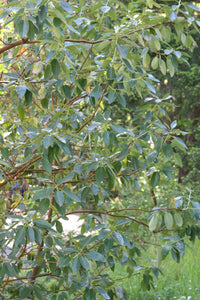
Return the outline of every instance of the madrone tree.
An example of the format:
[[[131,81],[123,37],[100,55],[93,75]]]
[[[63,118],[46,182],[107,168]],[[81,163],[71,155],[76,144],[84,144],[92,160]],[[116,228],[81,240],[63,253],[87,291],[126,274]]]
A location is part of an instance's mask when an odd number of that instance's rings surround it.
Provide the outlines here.
[[[116,0],[102,1],[61,1],[55,0],[1,1],[0,32],[1,75],[0,80],[0,149],[0,189],[1,210],[0,223],[0,299],[128,299],[120,284],[123,278],[115,278],[112,274],[118,264],[127,272],[127,277],[140,276],[142,288],[149,289],[155,276],[159,274],[161,261],[170,252],[177,263],[184,252],[184,238],[188,235],[193,240],[198,234],[199,204],[177,196],[170,203],[168,193],[163,200],[156,199],[159,189],[160,179],[167,178],[174,182],[172,174],[180,159],[176,152],[177,146],[184,151],[186,147],[181,138],[183,132],[176,128],[177,120],[168,120],[170,125],[164,122],[168,116],[164,105],[174,96],[167,94],[161,99],[156,91],[160,81],[153,75],[156,70],[173,77],[180,61],[188,63],[184,49],[192,50],[195,42],[189,33],[191,29],[198,31],[200,23],[198,18],[199,8],[190,2],[179,1],[170,6],[167,1],[128,1],[128,5]],[[113,104],[126,108],[126,102],[135,92],[144,100],[133,115],[123,113],[124,125],[120,124],[120,119],[112,121]],[[70,214],[79,214],[84,221],[79,233],[63,231],[63,222]],[[126,203],[114,193],[127,187],[137,191],[138,201]],[[157,261],[138,259],[142,250],[153,244],[158,252]],[[145,200],[140,188],[142,184],[148,185],[153,199],[144,206],[138,203]],[[143,92],[149,93],[149,98],[143,99]]]

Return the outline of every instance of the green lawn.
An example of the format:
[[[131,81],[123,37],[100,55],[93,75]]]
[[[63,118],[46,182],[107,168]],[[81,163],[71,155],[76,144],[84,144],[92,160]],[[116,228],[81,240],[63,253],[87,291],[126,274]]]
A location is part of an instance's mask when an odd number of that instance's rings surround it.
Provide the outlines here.
[[[169,299],[184,300],[200,300],[200,242],[196,241],[194,245],[190,245],[194,251],[191,251],[188,247],[184,256],[178,265],[173,259],[170,254],[168,256],[162,263],[161,267],[164,274],[164,276],[160,274],[157,280],[156,277],[154,283],[156,288],[149,291],[142,291],[140,287],[140,282],[142,278],[140,275],[135,277],[129,278],[124,280],[123,283],[118,283],[126,289],[128,296],[128,300],[158,300],[156,299],[165,300]],[[114,273],[117,277],[122,277],[126,275],[119,266]]]

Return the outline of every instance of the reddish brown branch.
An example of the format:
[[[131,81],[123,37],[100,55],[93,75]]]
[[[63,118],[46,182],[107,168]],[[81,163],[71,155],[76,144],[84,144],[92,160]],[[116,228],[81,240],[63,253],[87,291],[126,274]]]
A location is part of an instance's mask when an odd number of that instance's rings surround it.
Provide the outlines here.
[[[10,49],[11,49],[20,45],[27,44],[38,43],[41,41],[28,41],[28,37],[27,37],[25,38],[24,38],[20,40],[13,42],[1,48],[0,49],[0,54],[1,54],[9,50]]]
[[[0,55],[8,50],[20,45],[26,44],[41,43],[42,41],[37,40],[33,41],[29,41],[28,38],[29,37],[27,37],[17,41],[16,41],[4,46],[5,47],[0,48]],[[116,37],[110,37],[112,38],[103,39],[95,41],[91,41],[82,39],[70,39],[66,38],[65,41],[66,42],[81,43],[85,44],[89,44],[94,45],[105,41],[106,40],[111,41]],[[156,27],[161,25],[170,24],[173,22],[169,21],[167,22],[162,22],[152,25],[140,28],[137,29],[130,32],[126,35],[122,35],[121,37],[118,38],[124,38],[128,36],[138,32]]]
[[[103,215],[105,215],[109,216],[113,218],[126,218],[132,221],[142,225],[146,227],[148,227],[150,226],[142,221],[138,220],[133,217],[128,216],[124,215],[120,215],[114,214],[111,213],[106,211],[90,210],[81,210],[79,211],[75,211],[66,213],[66,217],[68,215],[74,214],[87,213],[95,213]]]

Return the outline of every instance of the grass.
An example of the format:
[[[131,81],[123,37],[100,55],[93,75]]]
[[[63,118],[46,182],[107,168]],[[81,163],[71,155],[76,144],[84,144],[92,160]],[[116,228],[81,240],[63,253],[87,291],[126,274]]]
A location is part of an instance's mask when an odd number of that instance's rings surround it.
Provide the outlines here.
[[[141,275],[126,279],[120,284],[127,292],[128,300],[165,300],[169,299],[184,300],[200,300],[200,255],[199,257],[200,249],[200,242],[196,241],[194,245],[190,245],[194,251],[193,251],[188,248],[184,256],[178,265],[172,258],[169,254],[166,259],[162,263],[161,267],[164,275],[159,275],[158,279],[155,278],[154,284],[156,288],[149,291],[142,291],[140,287],[140,282],[142,279]],[[119,267],[114,272],[115,277],[121,277],[125,276]]]

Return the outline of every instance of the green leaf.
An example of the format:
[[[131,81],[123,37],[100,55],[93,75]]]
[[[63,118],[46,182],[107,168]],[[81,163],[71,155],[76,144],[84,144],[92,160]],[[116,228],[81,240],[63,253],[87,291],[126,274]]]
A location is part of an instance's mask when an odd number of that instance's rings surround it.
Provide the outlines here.
[[[156,94],[156,91],[154,87],[149,81],[145,81],[145,83],[149,90],[155,94]]]
[[[70,144],[67,142],[63,143],[58,140],[57,141],[56,139],[56,143],[61,150],[66,154],[68,155],[72,155],[72,150]],[[58,139],[58,135],[57,138]]]
[[[50,196],[54,189],[53,187],[49,187],[47,188],[43,187],[45,188],[36,191],[33,196],[32,201],[38,200],[39,199],[48,198]]]
[[[147,47],[143,49],[141,53],[141,57],[143,58],[147,55],[149,48]]]
[[[172,213],[166,212],[164,216],[164,220],[165,222],[166,228],[170,230],[171,228],[172,230],[173,222],[173,218],[171,214]]]
[[[62,89],[63,87],[63,91],[64,93],[66,98],[69,100],[71,99],[71,92],[69,86],[65,85],[63,85]]]
[[[75,257],[73,260],[72,264],[72,268],[75,273],[79,272],[81,264],[80,266],[80,262],[79,257]]]
[[[103,167],[98,167],[96,170],[95,177],[97,182],[100,183],[105,179],[103,178],[107,176],[106,175],[105,171]]]
[[[76,195],[76,194],[71,192],[68,188],[65,188],[63,191],[69,198],[77,202],[81,202],[81,201],[80,197]]]
[[[35,34],[36,32],[37,34],[37,29],[35,25],[30,21],[29,22],[29,30],[27,35],[30,41],[34,40]]]
[[[57,59],[53,59],[51,62],[51,66],[54,77],[54,78],[58,78],[58,77],[60,73],[60,65]]]
[[[153,70],[157,69],[159,64],[159,60],[157,56],[156,56],[152,59],[151,66]]]
[[[158,185],[160,180],[160,176],[159,172],[154,172],[151,177],[151,182],[150,180],[151,185],[153,188],[157,186]]]
[[[31,106],[32,104],[32,92],[31,92],[28,90],[26,90],[25,95],[25,101],[26,105]]]
[[[96,170],[97,167],[99,163],[98,162],[94,162],[92,163],[87,167],[85,172],[87,176],[91,171]]]
[[[111,8],[112,7],[107,6],[103,6],[102,5],[101,10],[104,14],[108,12]]]
[[[127,156],[129,152],[129,147],[128,149],[127,145],[123,145],[125,146],[122,148],[124,148],[119,155],[117,159],[117,160],[121,161],[122,160]]]
[[[117,94],[117,97],[120,104],[124,107],[126,107],[126,101],[123,95],[121,94]]]
[[[119,53],[121,57],[125,59],[127,56],[127,47],[123,45],[118,45],[116,46]]]
[[[47,229],[47,230],[51,229],[52,225],[48,222],[42,219],[34,219],[33,222],[33,224],[37,227],[41,229]]]
[[[127,68],[131,73],[134,73],[134,70],[131,64],[128,60],[124,59],[123,60],[123,61]]]
[[[161,59],[160,62],[160,68],[163,75],[166,75],[166,70],[167,72],[166,65],[165,61]]]
[[[108,189],[111,190],[113,189],[115,180],[115,175],[114,175],[112,170],[108,167],[107,166],[106,170],[108,178]]]
[[[48,7],[48,5],[43,5],[39,7],[38,14],[38,18],[40,23],[42,23],[45,19],[47,15]]]
[[[103,90],[101,86],[94,86],[96,87],[92,90],[91,95],[93,97],[96,99],[98,99],[102,96]]]
[[[118,221],[117,220],[116,225],[123,225],[128,223],[132,221],[129,219],[122,219]]]
[[[99,53],[100,52],[109,46],[111,43],[109,40],[106,40],[102,42],[98,44],[97,43],[96,49]]]
[[[57,18],[56,16],[53,20],[53,23],[55,27],[57,27],[61,26],[62,22],[61,19]]]
[[[39,212],[42,216],[43,215],[48,211],[50,202],[48,198],[45,198],[41,200],[39,204]]]
[[[131,88],[134,88],[137,82],[137,79],[130,79],[128,83]]]
[[[187,3],[187,6],[192,9],[199,12],[200,10],[198,7],[191,3]]]
[[[58,266],[61,268],[69,265],[70,258],[67,256],[68,257],[65,256],[63,257],[59,260]]]
[[[0,165],[5,165],[3,166],[11,167],[10,163],[4,160],[0,159]]]
[[[156,230],[158,222],[158,215],[156,212],[151,219],[149,223],[149,230],[152,231]]]
[[[159,153],[155,150],[154,150],[150,152],[147,157],[148,161],[151,162],[157,158],[158,154]]]
[[[29,29],[29,22],[26,20],[20,20],[17,24],[16,28],[16,32],[19,34],[21,38],[23,38],[27,36]]]
[[[25,299],[29,298],[30,294],[31,296],[31,291],[32,291],[31,287],[27,286],[20,288],[20,293],[19,294],[21,299]]]
[[[180,254],[176,247],[172,247],[171,252],[172,257],[178,264],[180,261]]]
[[[65,177],[60,179],[56,182],[58,186],[59,185],[65,183],[72,180],[74,176],[74,173],[70,173],[69,175],[65,176]]]
[[[102,262],[106,262],[106,260],[104,256],[100,253],[95,251],[91,251],[87,253],[86,252],[86,257],[91,260]]]
[[[28,227],[26,231],[27,235],[27,239],[28,238],[30,242],[34,242],[35,240],[35,233],[33,228],[32,227]]]
[[[47,236],[45,240],[46,247],[51,248],[53,245],[53,240],[51,236]]]
[[[95,184],[93,184],[91,189],[93,194],[93,195],[97,196],[99,192],[99,186]]]
[[[184,151],[188,148],[187,146],[182,139],[177,137],[173,137],[173,139],[172,143],[173,147],[176,146],[180,149]]]
[[[97,285],[96,289],[103,298],[108,300],[111,299],[110,297],[104,289],[98,286]]]
[[[88,270],[89,268],[89,264],[87,260],[86,261],[85,257],[80,257],[80,263],[85,270]]]
[[[38,74],[41,73],[43,69],[43,65],[41,61],[37,62],[33,65],[32,73],[34,74]]]
[[[48,135],[46,135],[43,139],[43,144],[45,149],[47,149],[51,146],[53,146],[54,140],[52,136]]]
[[[64,203],[64,195],[62,191],[56,191],[54,194],[55,200],[57,204],[61,207]]]
[[[174,22],[175,21],[177,17],[177,13],[175,12],[171,12],[170,17],[171,21]]]
[[[99,232],[98,239],[98,240],[102,240],[105,239],[106,236],[110,233],[110,229],[104,229],[104,228]]]
[[[60,1],[60,3],[63,9],[70,14],[73,14],[74,12],[71,6],[68,2],[64,1]]]
[[[110,138],[110,131],[106,131],[104,132],[103,133],[103,140],[106,146],[109,146],[110,144],[111,139]]]
[[[167,159],[168,158],[169,159],[171,157],[172,153],[172,148],[170,144],[163,144],[162,147],[163,152]]]
[[[109,67],[107,71],[107,78],[111,80],[114,80],[116,77],[115,71],[113,67]]]
[[[170,76],[173,77],[175,72],[175,69],[171,59],[171,56],[167,57],[167,67],[169,70]]]
[[[24,119],[25,113],[24,109],[21,105],[17,107],[17,109],[18,115],[21,121],[25,120]]]
[[[48,157],[46,153],[44,153],[42,159],[42,164],[45,170],[50,174],[52,173],[52,167],[50,162],[49,161]]]
[[[35,242],[38,244],[42,244],[42,237],[40,231],[36,228],[34,228],[35,236]]]
[[[178,227],[182,227],[183,223],[183,221],[182,217],[180,213],[175,213],[174,215],[174,219],[176,224]]]
[[[3,268],[2,268],[7,275],[11,277],[15,276],[14,275],[14,271],[12,266],[9,262],[5,262],[3,265]]]
[[[21,98],[22,99],[24,97],[27,90],[27,87],[24,85],[19,85],[15,87],[15,89],[20,99]]]
[[[122,236],[119,232],[115,232],[114,231],[113,236],[118,243],[122,246],[124,245],[124,240]]]
[[[56,230],[60,233],[64,232],[63,231],[63,227],[61,222],[60,221],[56,221]]]
[[[15,239],[15,246],[16,246],[20,245],[25,238],[26,231],[25,227],[22,227],[17,231]]]

